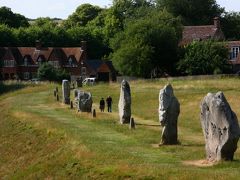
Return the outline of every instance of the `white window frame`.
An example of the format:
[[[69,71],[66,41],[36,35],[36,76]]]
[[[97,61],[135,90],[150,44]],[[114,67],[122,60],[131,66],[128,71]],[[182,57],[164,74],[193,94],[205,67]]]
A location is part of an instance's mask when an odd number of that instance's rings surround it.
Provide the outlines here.
[[[15,67],[16,63],[15,64],[15,60],[4,60],[4,67]]]
[[[231,60],[236,60],[238,56],[238,55],[240,52],[240,47],[239,46],[235,46],[231,48]]]
[[[37,61],[37,64],[41,65],[43,61],[43,60],[40,56]]]
[[[28,66],[28,58],[26,56],[24,59],[24,66]]]

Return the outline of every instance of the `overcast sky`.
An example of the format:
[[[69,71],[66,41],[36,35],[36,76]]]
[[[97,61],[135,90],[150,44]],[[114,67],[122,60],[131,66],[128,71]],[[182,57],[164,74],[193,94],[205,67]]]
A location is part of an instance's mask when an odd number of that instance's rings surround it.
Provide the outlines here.
[[[48,17],[47,16],[52,18],[56,17],[64,19],[68,17],[68,15],[72,14],[79,5],[84,3],[88,3],[102,7],[109,7],[111,4],[112,0],[0,0],[0,6],[6,6],[10,8],[11,8],[14,13],[19,13],[29,18],[46,17]],[[223,7],[228,11],[240,11],[240,1],[238,0],[216,0],[219,5]]]

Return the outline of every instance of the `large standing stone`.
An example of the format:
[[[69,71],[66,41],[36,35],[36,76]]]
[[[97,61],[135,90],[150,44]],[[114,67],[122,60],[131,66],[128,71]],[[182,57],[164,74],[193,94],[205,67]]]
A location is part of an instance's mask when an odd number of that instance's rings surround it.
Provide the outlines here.
[[[180,105],[177,99],[174,95],[172,86],[169,84],[164,87],[164,88],[160,90],[159,97],[159,120],[162,127],[163,125],[162,135],[161,144],[176,144],[178,143],[178,139],[177,124],[178,118],[180,111]]]
[[[70,84],[68,80],[63,80],[62,83],[62,89],[63,103],[66,104],[70,104]]]
[[[91,112],[92,110],[92,106],[93,100],[92,102],[92,97],[91,93],[82,91],[78,91],[77,103],[78,111],[83,112]]]
[[[206,144],[205,146],[207,159],[210,161],[229,160],[233,160],[234,153],[237,148],[237,143],[239,139],[240,135],[240,130],[237,117],[235,113],[231,109],[231,108],[222,92],[219,92],[215,94],[210,93],[205,96],[201,103],[201,116],[200,114],[201,123]]]
[[[131,113],[131,93],[129,83],[125,80],[123,80],[121,84],[120,97],[118,107],[119,111],[120,121],[121,124],[130,123]]]

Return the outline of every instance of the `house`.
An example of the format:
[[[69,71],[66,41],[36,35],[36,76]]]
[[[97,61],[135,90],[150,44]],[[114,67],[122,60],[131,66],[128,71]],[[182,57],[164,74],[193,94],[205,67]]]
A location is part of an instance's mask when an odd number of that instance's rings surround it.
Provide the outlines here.
[[[210,39],[221,41],[225,40],[224,34],[221,29],[220,20],[216,17],[213,19],[214,23],[213,25],[193,26],[184,26],[182,36],[182,40],[180,41],[179,46],[184,46],[194,41],[202,41]],[[240,48],[240,41],[226,41],[227,46],[229,50],[229,62],[232,66],[232,71],[233,73],[240,72],[240,54],[239,56]]]
[[[184,46],[194,41],[199,41],[211,39],[218,40],[224,40],[225,38],[225,37],[221,29],[220,20],[217,16],[213,20],[214,24],[212,25],[194,26],[185,26],[183,27],[182,38],[179,44],[179,46]]]
[[[36,77],[38,68],[41,63],[47,62],[52,65],[56,68],[61,68],[66,70],[71,75],[71,81],[81,77],[83,78],[88,77],[94,75],[93,70],[95,71],[95,75],[108,72],[110,75],[111,71],[109,67],[104,67],[104,62],[101,68],[95,69],[96,64],[92,63],[88,63],[87,57],[86,46],[86,42],[84,41],[81,42],[81,47],[42,47],[41,42],[36,40],[36,47],[0,47],[0,72],[1,76],[0,77],[4,80],[15,79],[28,80]]]
[[[111,61],[105,61],[97,59],[93,60],[90,60],[86,61],[87,73],[91,77],[95,77],[100,81],[115,81],[116,79],[116,72],[113,66]]]

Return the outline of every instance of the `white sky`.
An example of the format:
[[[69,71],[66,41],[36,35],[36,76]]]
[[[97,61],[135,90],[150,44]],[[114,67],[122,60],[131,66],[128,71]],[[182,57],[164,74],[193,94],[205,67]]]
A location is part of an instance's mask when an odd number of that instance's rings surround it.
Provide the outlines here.
[[[10,8],[11,8],[14,13],[19,13],[29,18],[45,17],[49,17],[53,18],[56,17],[64,19],[68,17],[69,15],[73,13],[78,6],[84,3],[89,3],[93,5],[97,5],[101,7],[110,6],[112,2],[112,0],[0,0],[0,7],[2,6],[6,6]],[[238,0],[216,0],[218,4],[222,7],[225,7],[226,11],[240,11],[240,1]]]

